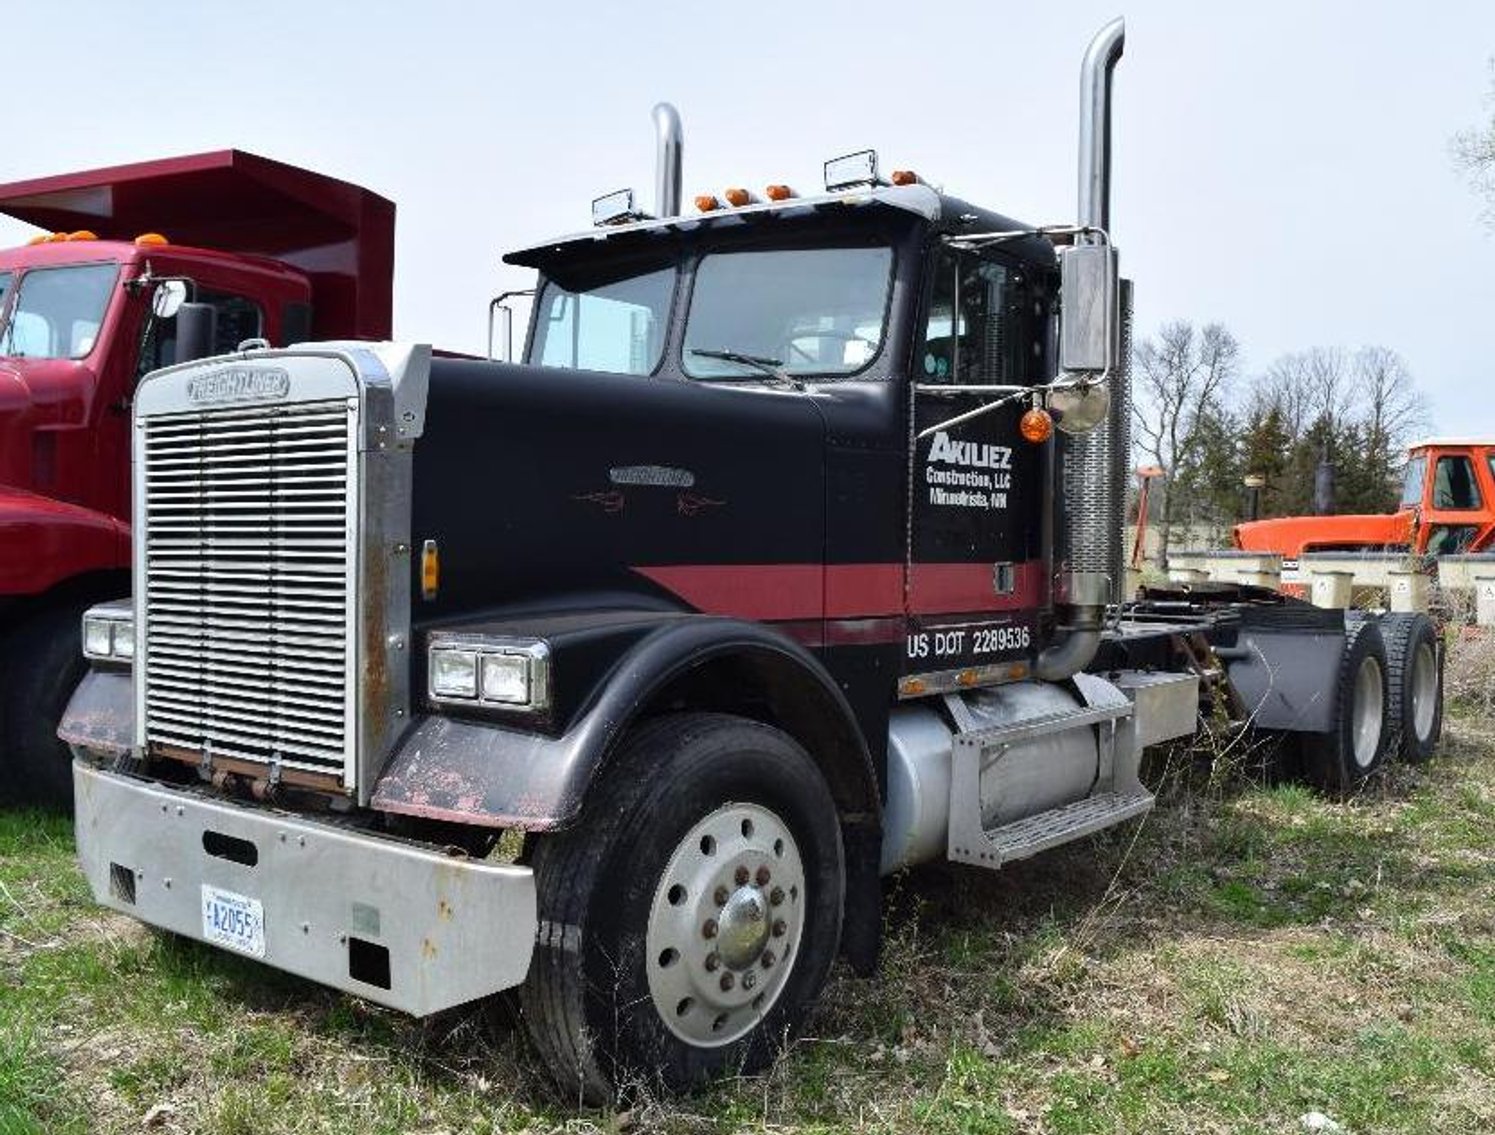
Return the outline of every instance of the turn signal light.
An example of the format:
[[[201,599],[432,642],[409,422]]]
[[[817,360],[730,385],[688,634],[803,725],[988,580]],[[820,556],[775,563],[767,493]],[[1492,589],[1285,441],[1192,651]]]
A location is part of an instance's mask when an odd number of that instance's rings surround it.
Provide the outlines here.
[[[787,185],[779,184],[773,184],[766,187],[765,194],[768,199],[775,202],[790,199],[795,196],[792,188]]]
[[[731,206],[738,207],[746,206],[752,202],[752,196],[746,188],[734,187],[726,190],[724,194],[726,200]]]
[[[165,245],[169,243],[167,238],[161,234],[153,232],[149,232],[138,235],[133,242],[138,246],[156,246]]]
[[[894,186],[903,186],[919,184],[920,180],[919,176],[913,170],[894,170],[889,178]]]
[[[435,599],[439,589],[440,565],[438,543],[433,539],[428,539],[423,542],[421,557],[422,598],[428,601]]]
[[[1033,444],[1040,444],[1047,441],[1053,434],[1053,419],[1044,409],[1032,408],[1023,414],[1019,423],[1019,430],[1024,439]]]
[[[708,194],[695,196],[694,201],[696,209],[701,212],[708,212],[718,210],[721,206],[720,201],[716,196]]]

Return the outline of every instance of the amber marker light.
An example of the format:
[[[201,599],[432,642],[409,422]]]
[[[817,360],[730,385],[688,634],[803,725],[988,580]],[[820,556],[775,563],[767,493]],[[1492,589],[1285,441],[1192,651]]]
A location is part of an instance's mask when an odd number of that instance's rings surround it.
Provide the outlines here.
[[[768,199],[775,202],[787,200],[793,198],[795,195],[791,187],[781,184],[773,184],[766,187],[765,194]]]
[[[901,695],[905,697],[919,696],[927,691],[927,684],[923,679],[916,677],[906,677],[900,680],[899,689]]]
[[[739,187],[727,188],[724,194],[726,200],[732,207],[741,207],[752,203],[752,196],[747,189]]]
[[[98,239],[97,235],[93,232],[89,230],[78,230],[68,234],[67,239],[70,241],[90,241]]]
[[[28,246],[32,246],[47,242],[51,239],[49,234],[40,234],[26,241]]]
[[[436,598],[439,588],[440,565],[438,543],[432,539],[428,539],[423,542],[421,557],[421,572],[422,598],[428,601]]]
[[[166,237],[159,233],[149,232],[138,235],[133,242],[138,246],[156,246],[165,245],[169,243]]]
[[[704,213],[714,211],[720,209],[721,205],[719,200],[716,196],[708,194],[697,195],[694,199],[694,203],[697,210]]]
[[[1044,409],[1032,408],[1023,414],[1019,423],[1019,429],[1023,438],[1031,444],[1040,444],[1047,441],[1053,434],[1053,419]]]
[[[50,234],[45,238],[48,243],[64,242],[68,240],[68,234],[61,232],[55,232]]]
[[[919,184],[921,180],[915,171],[909,170],[894,170],[890,177],[891,183],[896,186],[905,186]]]

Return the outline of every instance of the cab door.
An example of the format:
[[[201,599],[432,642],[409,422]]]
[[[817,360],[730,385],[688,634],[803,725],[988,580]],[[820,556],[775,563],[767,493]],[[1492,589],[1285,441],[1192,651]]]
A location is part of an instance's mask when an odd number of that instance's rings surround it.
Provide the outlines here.
[[[1430,555],[1462,554],[1473,550],[1488,542],[1491,525],[1491,511],[1495,504],[1491,497],[1491,488],[1485,481],[1490,469],[1477,465],[1477,453],[1467,450],[1430,450],[1429,455],[1431,466],[1427,478],[1423,515],[1422,551]]]
[[[1048,310],[1035,269],[1014,258],[945,248],[936,253],[926,319],[914,353],[906,595],[908,627],[905,674],[930,674],[997,666],[1032,658],[1037,646],[1037,617],[1047,595],[1046,573],[1041,560],[1043,450],[1022,440],[1017,423],[1032,401],[1028,396],[981,391],[986,386],[1026,387],[1042,381],[1047,365]],[[961,422],[960,416],[995,405]],[[993,677],[984,671],[966,682]]]

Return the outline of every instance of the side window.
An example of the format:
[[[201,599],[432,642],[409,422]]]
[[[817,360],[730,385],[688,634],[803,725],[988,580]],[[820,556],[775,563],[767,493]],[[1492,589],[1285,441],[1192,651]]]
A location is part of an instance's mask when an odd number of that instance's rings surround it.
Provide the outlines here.
[[[1480,496],[1475,479],[1473,464],[1467,456],[1445,456],[1438,459],[1435,471],[1433,490],[1432,507],[1437,509],[1470,510],[1479,508],[1481,504]]]
[[[1023,331],[1027,293],[1021,273],[993,260],[972,254],[944,250],[939,254],[921,355],[915,359],[915,372],[921,382],[969,385],[1029,384],[1032,380],[1032,362],[1021,354],[1021,346],[1028,338]]]
[[[263,335],[264,320],[260,305],[246,297],[199,288],[193,298],[195,302],[210,303],[216,310],[214,350],[216,354],[232,353],[241,341]],[[140,353],[139,375],[171,365],[176,361],[176,320],[174,316],[168,319],[153,318],[150,322],[146,338]]]
[[[1430,529],[1426,551],[1428,555],[1447,555],[1464,553],[1472,543],[1478,531],[1477,527],[1470,525],[1437,525]]]
[[[1410,459],[1406,467],[1400,503],[1403,507],[1416,507],[1421,505],[1425,481],[1427,460],[1425,456],[1417,456]]]

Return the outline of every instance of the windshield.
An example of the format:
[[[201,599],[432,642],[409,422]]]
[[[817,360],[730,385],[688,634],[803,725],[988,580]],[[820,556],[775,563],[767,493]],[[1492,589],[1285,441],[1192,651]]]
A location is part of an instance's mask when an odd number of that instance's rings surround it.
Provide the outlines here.
[[[528,355],[537,365],[639,375],[650,374],[659,366],[677,270],[672,266],[574,292],[553,280],[546,283],[538,301],[534,343]]]
[[[1404,507],[1413,507],[1421,504],[1426,472],[1426,456],[1416,456],[1409,460],[1406,467],[1400,504]]]
[[[788,375],[846,375],[862,370],[878,353],[882,343],[893,254],[887,246],[721,252],[704,256],[698,266],[685,334],[683,367],[692,378],[761,378],[767,367]]]
[[[14,306],[0,334],[0,355],[80,359],[88,355],[94,346],[118,273],[117,264],[105,263],[30,270],[21,277]]]

